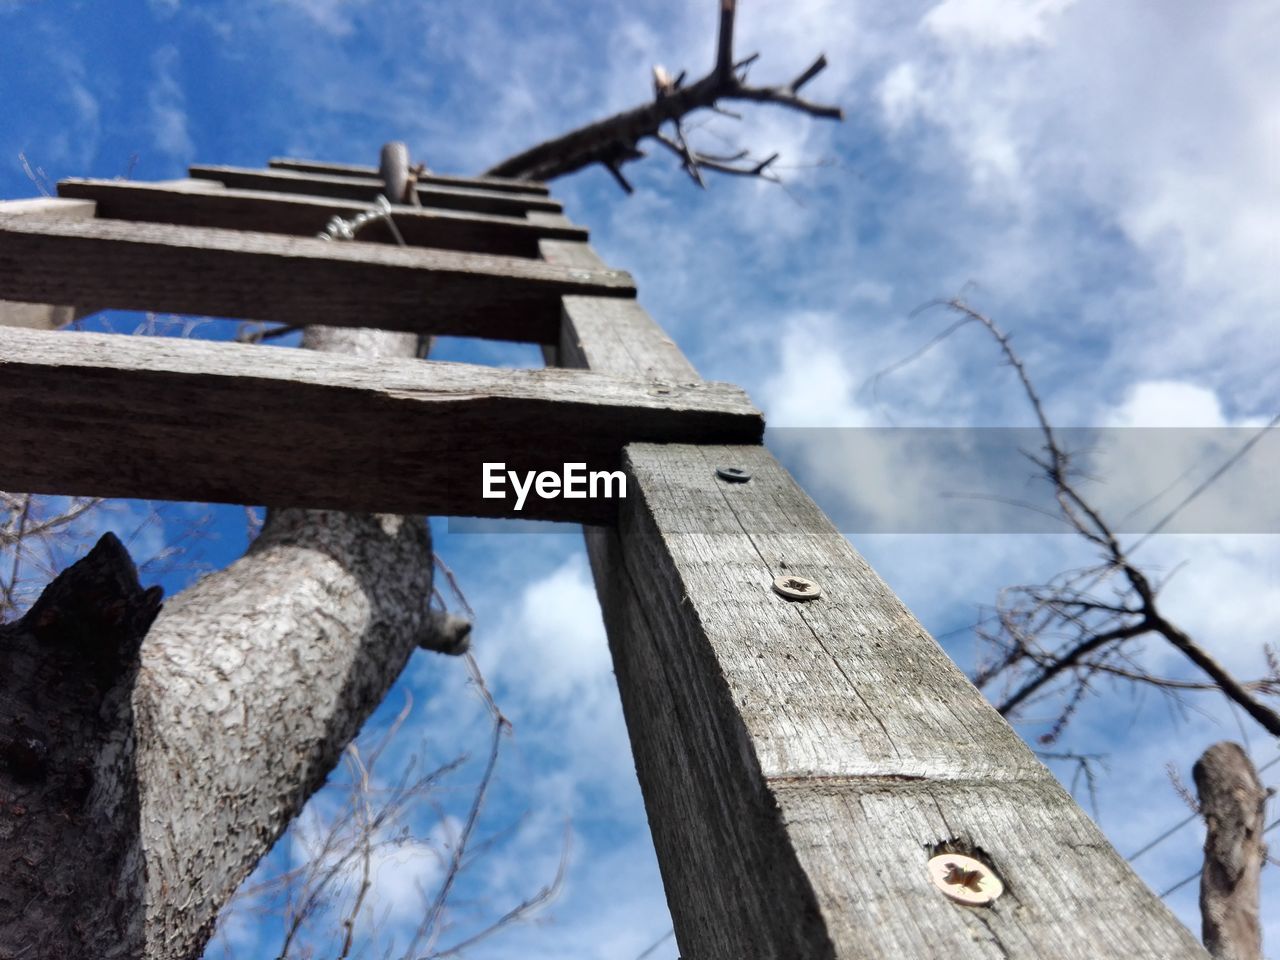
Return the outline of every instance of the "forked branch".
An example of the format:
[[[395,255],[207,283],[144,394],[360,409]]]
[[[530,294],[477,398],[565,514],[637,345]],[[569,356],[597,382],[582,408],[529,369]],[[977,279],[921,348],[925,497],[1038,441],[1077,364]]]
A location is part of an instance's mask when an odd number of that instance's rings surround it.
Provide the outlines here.
[[[1152,687],[1174,700],[1188,692],[1216,691],[1274,736],[1280,736],[1280,713],[1268,701],[1280,697],[1280,664],[1274,650],[1265,650],[1267,670],[1258,680],[1240,681],[1202,645],[1164,616],[1159,600],[1160,585],[1153,582],[1133,559],[1134,550],[1171,519],[1167,517],[1149,533],[1132,544],[1123,543],[1110,522],[1082,491],[1070,452],[1061,443],[1024,364],[1007,335],[993,320],[957,298],[937,303],[958,315],[958,321],[928,345],[932,346],[967,324],[978,324],[995,340],[1006,363],[1013,368],[1040,428],[1042,448],[1030,458],[1053,489],[1061,519],[1098,552],[1098,563],[1081,570],[1068,571],[1044,583],[1017,585],[1003,590],[991,617],[975,629],[993,655],[972,677],[979,687],[988,691],[1000,682],[1004,691],[993,700],[1001,714],[1012,717],[1032,704],[1051,698],[1061,706],[1040,742],[1055,742],[1100,677]],[[1139,662],[1137,644],[1144,638],[1158,638],[1180,653],[1204,678],[1197,681],[1172,679],[1152,673]],[[1253,444],[1253,440],[1213,474],[1214,480]]]
[[[716,62],[709,72],[692,84],[685,85],[685,71],[673,76],[660,65],[653,69],[654,98],[649,102],[541,143],[486,170],[485,175],[545,181],[570,174],[593,164],[602,164],[628,193],[633,189],[620,168],[645,155],[639,144],[648,137],[675,153],[696,184],[705,186],[701,172],[706,170],[734,175],[778,179],[773,167],[777,153],[760,160],[744,150],[725,156],[702,152],[689,145],[684,122],[689,115],[703,109],[738,118],[720,104],[733,100],[775,104],[819,118],[842,120],[841,107],[810,101],[799,92],[828,65],[822,54],[787,84],[758,86],[747,83],[748,70],[758,57],[758,52],[738,60],[733,53],[736,0],[721,0]]]

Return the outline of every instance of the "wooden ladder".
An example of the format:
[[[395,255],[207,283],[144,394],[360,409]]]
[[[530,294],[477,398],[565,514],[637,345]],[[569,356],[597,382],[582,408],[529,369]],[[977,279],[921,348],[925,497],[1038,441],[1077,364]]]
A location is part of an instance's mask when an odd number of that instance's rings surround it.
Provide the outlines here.
[[[603,264],[540,183],[423,175],[416,188],[420,206],[396,205],[391,216],[408,249],[395,246],[386,223],[372,223],[357,244],[316,239],[331,218],[370,212],[384,186],[376,168],[279,159],[263,170],[197,165],[186,180],[149,183],[76,179],[58,183],[59,198],[0,203],[0,414],[7,435],[0,490],[276,505],[456,516],[516,516],[583,523],[636,763],[679,944],[686,960],[706,958],[1068,958],[1204,958],[1202,949],[761,442],[764,419],[737,387],[703,381],[675,344],[636,302],[632,278]],[[105,308],[391,329],[542,344],[549,368],[521,371],[433,361],[375,360],[223,342],[56,332],[70,317]],[[510,500],[482,498],[481,463],[500,461],[517,470],[557,469],[568,460],[626,472],[625,500],[529,499],[517,515]],[[787,598],[787,579],[816,584],[816,599]],[[376,418],[386,427],[375,435],[360,427]]]

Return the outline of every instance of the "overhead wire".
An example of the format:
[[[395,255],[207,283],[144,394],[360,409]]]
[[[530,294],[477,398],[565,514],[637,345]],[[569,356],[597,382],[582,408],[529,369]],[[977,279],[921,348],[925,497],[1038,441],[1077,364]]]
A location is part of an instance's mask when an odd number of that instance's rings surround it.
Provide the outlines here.
[[[1158,894],[1159,898],[1163,899],[1180,889],[1201,875],[1203,869],[1198,869],[1192,873],[1164,891]],[[1262,835],[1264,835],[1280,825],[1280,818],[1276,818],[1262,830]]]
[[[1185,826],[1199,817],[1199,812],[1193,812],[1185,818],[1167,829],[1148,843],[1126,858],[1128,862],[1132,862],[1173,835]],[[1259,775],[1280,762],[1280,753],[1258,768]]]

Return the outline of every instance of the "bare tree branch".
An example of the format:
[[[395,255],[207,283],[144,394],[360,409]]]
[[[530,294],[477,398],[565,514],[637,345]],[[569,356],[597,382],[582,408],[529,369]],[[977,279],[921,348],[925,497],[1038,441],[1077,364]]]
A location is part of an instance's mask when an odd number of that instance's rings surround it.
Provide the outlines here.
[[[1163,615],[1158,601],[1160,589],[1132,559],[1132,553],[1172,519],[1167,515],[1155,529],[1129,546],[1122,544],[1113,527],[1083,492],[1071,453],[1062,446],[1025,365],[1004,329],[958,297],[930,304],[947,308],[959,318],[912,356],[876,375],[878,379],[906,364],[968,324],[979,324],[995,340],[1006,363],[1014,370],[1038,424],[1043,442],[1039,451],[1026,455],[1053,488],[1060,517],[1101,555],[1096,566],[1066,572],[1042,584],[1019,585],[1001,590],[993,621],[978,624],[973,629],[997,656],[974,672],[974,683],[984,690],[1000,680],[1008,691],[995,701],[1000,712],[1010,717],[1048,694],[1060,697],[1061,709],[1040,742],[1055,743],[1099,677],[1155,687],[1179,704],[1182,692],[1210,691],[1220,693],[1271,734],[1280,737],[1280,713],[1261,698],[1280,696],[1280,664],[1272,651],[1264,650],[1268,670],[1260,679],[1241,681],[1197,642]],[[1207,679],[1199,681],[1160,677],[1141,667],[1129,647],[1147,635],[1160,638],[1177,651]],[[1263,433],[1280,422],[1278,417],[1216,470],[1177,509],[1187,504],[1249,451]],[[1112,592],[1111,598],[1097,594],[1104,583]]]
[[[621,166],[644,156],[639,145],[646,138],[655,139],[677,154],[693,180],[703,187],[700,170],[777,180],[770,168],[778,154],[756,161],[744,151],[731,159],[713,157],[688,147],[681,126],[683,119],[701,108],[729,114],[720,104],[724,101],[743,101],[774,104],[822,119],[843,119],[841,108],[804,99],[798,92],[828,66],[822,54],[788,84],[759,87],[746,83],[746,74],[758,53],[735,61],[732,44],[737,0],[720,0],[720,21],[715,64],[710,72],[689,86],[684,84],[684,71],[674,78],[661,66],[653,67],[654,95],[653,101],[585,126],[532,147],[491,167],[484,175],[547,181],[601,163],[628,194],[634,189],[621,172]],[[673,134],[662,133],[667,124],[675,128]]]

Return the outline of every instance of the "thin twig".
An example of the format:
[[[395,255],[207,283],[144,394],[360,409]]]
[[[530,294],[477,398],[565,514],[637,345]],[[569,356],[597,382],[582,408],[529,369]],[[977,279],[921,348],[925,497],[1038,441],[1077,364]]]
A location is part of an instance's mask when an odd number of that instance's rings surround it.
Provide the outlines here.
[[[1059,517],[1102,554],[1096,566],[1059,575],[1045,584],[1016,586],[1002,591],[996,606],[995,626],[974,625],[974,632],[998,655],[974,672],[974,683],[985,689],[999,678],[1009,688],[997,702],[1000,713],[1011,716],[1049,694],[1062,694],[1060,713],[1040,740],[1054,743],[1101,675],[1161,691],[1171,706],[1185,708],[1179,693],[1209,690],[1220,694],[1269,732],[1280,737],[1280,714],[1259,699],[1280,692],[1280,663],[1269,657],[1267,674],[1256,680],[1241,681],[1162,613],[1158,600],[1162,583],[1155,583],[1131,560],[1131,554],[1244,457],[1280,420],[1277,416],[1215,470],[1142,538],[1126,549],[1107,520],[1082,492],[1079,473],[1049,420],[1043,401],[1009,335],[987,316],[957,297],[930,303],[958,314],[958,318],[912,355],[875,375],[872,385],[970,324],[980,325],[996,343],[1004,361],[1014,372],[1038,424],[1043,443],[1039,452],[1026,454],[1053,488]],[[1144,670],[1126,650],[1146,635],[1161,637],[1207,678],[1204,682],[1163,677]],[[1095,590],[1109,581],[1115,599],[1097,597]]]
[[[509,724],[499,711],[493,725],[490,750],[486,765],[461,832],[453,846],[453,852],[436,895],[406,952],[406,956],[413,956],[425,941],[428,951],[439,934],[439,921],[458,878],[469,840],[475,829],[495,770],[503,734]]]

